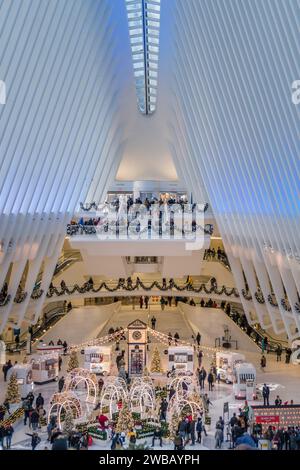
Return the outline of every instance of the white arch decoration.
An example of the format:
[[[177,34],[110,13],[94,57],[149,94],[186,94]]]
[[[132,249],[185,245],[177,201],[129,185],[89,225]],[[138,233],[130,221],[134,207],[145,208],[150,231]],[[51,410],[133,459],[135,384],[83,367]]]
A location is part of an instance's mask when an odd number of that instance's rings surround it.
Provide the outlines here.
[[[74,392],[70,391],[64,391],[60,393],[55,393],[52,397],[50,401],[51,405],[48,412],[48,417],[47,421],[49,424],[51,417],[52,413],[57,415],[57,423],[60,430],[62,425],[61,417],[61,413],[64,408],[65,412],[70,411],[74,419],[79,419],[82,415],[82,409],[80,401]]]
[[[175,398],[172,402],[172,403],[169,409],[168,407],[168,412],[170,412],[172,416],[173,415],[175,411],[178,415],[180,415],[185,407],[189,407],[191,411],[191,414],[194,420],[198,413],[203,413],[204,411],[203,406],[199,403],[190,399],[182,398],[178,400]]]
[[[145,378],[146,380],[143,380],[144,378],[137,378],[138,380],[135,379],[130,390],[129,398],[130,400],[130,406],[132,411],[136,411],[136,408],[138,408],[140,413],[141,413],[141,417],[145,417],[149,412],[153,416],[155,415],[156,405],[156,399],[155,392],[152,381],[147,380],[148,378]]]
[[[96,402],[99,390],[97,378],[95,374],[93,374],[87,370],[82,368],[74,368],[67,376],[66,381],[64,386],[64,390],[66,391],[70,390],[75,392],[79,384],[85,383],[87,388],[86,401],[90,403],[95,404]]]
[[[124,387],[122,383],[118,380],[114,381],[108,381],[104,386],[101,393],[100,402],[100,413],[102,413],[104,407],[109,406],[109,414],[111,420],[113,413],[117,411],[117,403],[121,401],[126,401],[128,396],[127,390]]]
[[[182,376],[178,376],[172,379],[169,383],[169,388],[173,387],[175,390],[175,395],[177,399],[185,397],[191,392],[191,389],[196,391],[197,387],[197,384],[196,379],[192,376],[188,376],[184,375]],[[184,383],[187,388],[185,391],[183,387]]]

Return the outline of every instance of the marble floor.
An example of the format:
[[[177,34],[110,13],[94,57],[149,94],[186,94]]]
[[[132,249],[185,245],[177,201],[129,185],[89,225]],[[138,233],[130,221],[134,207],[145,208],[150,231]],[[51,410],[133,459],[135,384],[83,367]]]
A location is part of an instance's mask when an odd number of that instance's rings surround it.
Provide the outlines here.
[[[270,403],[274,402],[275,397],[278,393],[284,402],[293,399],[295,404],[300,402],[300,366],[278,362],[273,354],[267,355],[267,364],[266,371],[262,372],[259,367],[260,353],[241,348],[240,351],[244,353],[247,360],[253,363],[257,369],[257,384],[269,383],[271,391]],[[212,419],[210,429],[207,429],[209,435],[203,439],[202,445],[197,444],[189,448],[202,450],[214,448],[214,438],[215,424],[218,418],[222,413],[224,401],[229,402],[230,417],[239,408],[240,402],[234,399],[232,392],[232,384],[216,383],[213,392],[208,392],[207,383],[205,391],[209,394],[211,402],[210,414]],[[150,319],[153,314],[157,317],[156,330],[166,333],[178,331],[181,339],[190,340],[194,332],[191,326],[184,318],[178,309],[172,307],[162,311],[157,307],[150,312]],[[149,314],[146,310],[122,308],[120,312],[114,314],[109,323],[100,334],[105,335],[110,326],[127,326],[129,322],[138,319],[148,322]],[[30,449],[30,437],[26,436],[26,432],[31,432],[28,426],[24,427],[22,422],[15,426],[12,449]],[[41,392],[45,399],[46,409],[52,395],[57,389],[57,382],[34,386],[34,394]],[[150,345],[149,355],[150,359],[154,347],[157,346],[161,354],[163,368],[167,369],[166,362],[167,358],[164,352],[166,345],[157,342],[153,339]],[[0,377],[0,403],[4,398],[7,384],[3,380],[3,373]],[[46,440],[46,434],[40,433],[42,440],[38,448],[50,447]],[[68,361],[67,355],[63,360],[61,375],[66,375],[66,369]],[[22,362],[22,355],[12,355],[7,357],[13,361]],[[211,357],[204,357],[203,363],[205,368],[208,368],[211,362]],[[126,349],[126,341],[120,343],[120,349]],[[83,356],[79,354],[80,365],[83,361]],[[90,449],[99,450],[97,446],[93,445]],[[201,325],[196,325],[200,332],[201,334]],[[224,448],[228,447],[228,443],[224,442]],[[173,446],[163,446],[166,450]],[[245,336],[245,343],[250,340]]]

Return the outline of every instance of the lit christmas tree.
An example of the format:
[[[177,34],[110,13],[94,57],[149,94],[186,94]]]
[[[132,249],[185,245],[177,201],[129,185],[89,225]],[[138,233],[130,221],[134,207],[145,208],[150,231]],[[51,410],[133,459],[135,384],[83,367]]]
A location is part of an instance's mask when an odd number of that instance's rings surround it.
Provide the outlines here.
[[[65,417],[63,425],[63,432],[69,436],[74,428],[74,425],[73,416],[72,412],[68,410],[65,415]]]
[[[127,402],[123,402],[122,407],[119,412],[119,414],[116,427],[116,433],[126,432],[129,431],[134,428],[134,422],[131,411],[129,410]]]
[[[69,360],[67,370],[67,372],[70,372],[74,369],[79,367],[79,363],[76,351],[72,351]]]
[[[5,398],[11,403],[16,403],[20,402],[21,398],[20,396],[19,389],[17,381],[17,377],[16,374],[13,373],[10,378],[7,389],[6,396]]]
[[[163,370],[161,366],[161,360],[159,352],[157,347],[155,347],[152,357],[151,363],[150,370],[152,373],[159,373],[163,372]]]

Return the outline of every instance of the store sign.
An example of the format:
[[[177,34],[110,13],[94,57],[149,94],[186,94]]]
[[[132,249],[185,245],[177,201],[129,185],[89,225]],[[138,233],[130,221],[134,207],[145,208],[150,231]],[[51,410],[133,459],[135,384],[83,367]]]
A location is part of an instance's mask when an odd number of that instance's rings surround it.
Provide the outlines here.
[[[261,416],[256,416],[256,423],[260,424],[267,423],[279,423],[279,416],[277,415],[265,415]]]

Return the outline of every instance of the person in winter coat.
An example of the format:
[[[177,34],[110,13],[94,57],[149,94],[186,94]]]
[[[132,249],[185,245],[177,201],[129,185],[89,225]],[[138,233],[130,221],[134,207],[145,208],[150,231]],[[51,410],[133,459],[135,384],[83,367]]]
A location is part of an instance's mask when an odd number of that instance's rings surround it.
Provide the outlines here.
[[[14,429],[11,424],[10,424],[5,427],[6,449],[10,449],[11,448],[11,444],[12,438],[14,431]]]
[[[41,439],[36,432],[33,432],[33,434],[25,433],[27,435],[31,437],[31,444],[32,450],[36,450],[35,449],[41,441]]]
[[[196,425],[197,439],[197,443],[201,443],[202,438],[203,424],[202,419],[203,418],[199,417],[197,419]]]
[[[37,398],[36,399],[36,408],[43,407],[44,405],[44,399],[41,393],[39,393]]]
[[[221,429],[217,428],[215,432],[215,446],[216,450],[217,448],[221,449],[222,444],[223,440],[223,431]]]
[[[174,450],[183,450],[184,448],[184,442],[182,437],[179,432],[178,430],[177,432],[174,439]]]
[[[212,372],[210,371],[208,375],[207,379],[209,386],[209,391],[212,391],[213,389],[214,376]]]
[[[264,406],[269,406],[269,401],[270,389],[265,383],[262,390],[262,393],[264,402]]]
[[[64,383],[65,381],[63,376],[59,379],[58,384],[58,388],[59,392],[62,392],[64,385]]]
[[[35,431],[38,429],[39,421],[40,417],[38,412],[35,408],[31,413],[30,418],[30,427],[32,427],[32,430]]]
[[[203,368],[205,367],[202,367],[199,373],[199,377],[200,387],[201,390],[204,389],[204,385],[207,374],[205,369]]]

